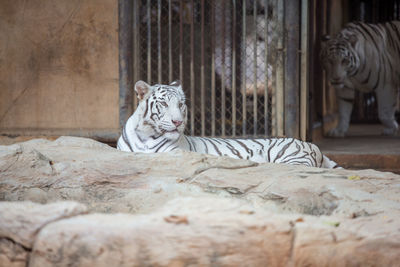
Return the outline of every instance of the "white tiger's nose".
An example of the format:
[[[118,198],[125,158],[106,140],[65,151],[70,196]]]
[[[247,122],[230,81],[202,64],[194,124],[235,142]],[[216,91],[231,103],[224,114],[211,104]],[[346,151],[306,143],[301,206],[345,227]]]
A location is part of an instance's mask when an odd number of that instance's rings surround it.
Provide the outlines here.
[[[171,120],[173,124],[177,127],[179,127],[182,123],[184,121],[175,120]]]

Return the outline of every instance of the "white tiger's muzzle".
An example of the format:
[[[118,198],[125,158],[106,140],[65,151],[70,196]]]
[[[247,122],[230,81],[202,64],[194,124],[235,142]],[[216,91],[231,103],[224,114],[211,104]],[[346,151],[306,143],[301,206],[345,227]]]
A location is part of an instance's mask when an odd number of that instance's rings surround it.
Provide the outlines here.
[[[331,64],[327,69],[329,80],[332,86],[335,88],[339,89],[344,87],[345,81],[347,77],[346,65],[345,67],[340,60],[333,60],[335,61],[331,61]]]
[[[180,109],[175,107],[174,108],[172,104],[167,110],[166,114],[163,119],[159,127],[160,129],[163,133],[166,138],[172,140],[179,138],[182,133],[183,135],[183,133],[185,129],[186,120],[183,115]]]

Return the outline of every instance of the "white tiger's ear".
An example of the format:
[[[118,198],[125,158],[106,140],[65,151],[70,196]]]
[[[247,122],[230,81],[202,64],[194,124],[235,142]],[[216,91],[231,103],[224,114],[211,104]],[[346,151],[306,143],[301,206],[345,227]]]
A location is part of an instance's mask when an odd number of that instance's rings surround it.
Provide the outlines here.
[[[139,100],[143,100],[144,96],[150,91],[150,88],[151,86],[145,82],[141,80],[137,82],[136,82],[135,86],[135,90],[137,94],[137,96]]]
[[[169,84],[172,86],[179,86],[177,87],[181,86],[181,84],[180,80],[176,80],[171,83]]]

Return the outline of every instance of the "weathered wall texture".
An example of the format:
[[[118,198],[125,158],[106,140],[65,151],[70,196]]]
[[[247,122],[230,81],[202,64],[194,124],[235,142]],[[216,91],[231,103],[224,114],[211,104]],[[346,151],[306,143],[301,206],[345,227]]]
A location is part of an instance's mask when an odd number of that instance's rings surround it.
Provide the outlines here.
[[[58,134],[96,135],[118,131],[118,1],[108,0],[16,0],[14,1],[0,1],[0,133],[37,134]]]

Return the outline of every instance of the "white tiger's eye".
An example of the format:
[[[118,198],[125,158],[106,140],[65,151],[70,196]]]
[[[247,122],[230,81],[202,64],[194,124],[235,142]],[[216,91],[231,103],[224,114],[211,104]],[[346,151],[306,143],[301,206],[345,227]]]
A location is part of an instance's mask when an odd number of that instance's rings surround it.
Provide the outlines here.
[[[183,103],[179,103],[179,108],[182,108],[183,107]]]
[[[168,107],[168,104],[164,101],[163,102],[159,102],[165,107]]]

